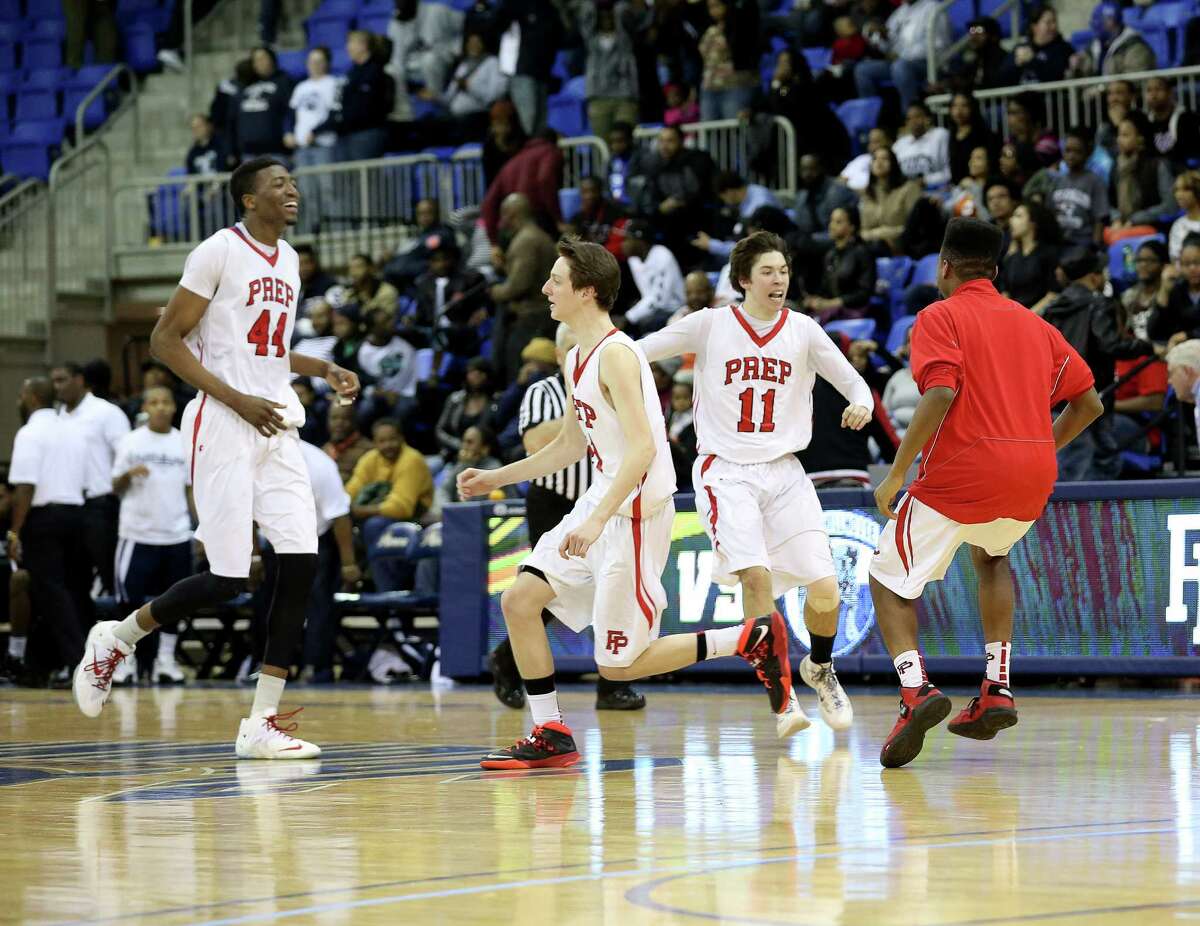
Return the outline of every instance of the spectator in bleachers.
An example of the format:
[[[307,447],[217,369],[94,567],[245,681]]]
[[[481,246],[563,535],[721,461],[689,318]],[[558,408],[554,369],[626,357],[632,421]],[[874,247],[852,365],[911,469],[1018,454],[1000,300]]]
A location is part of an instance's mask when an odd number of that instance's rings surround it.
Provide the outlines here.
[[[1053,133],[1046,129],[1045,106],[1042,97],[1033,91],[1026,91],[1008,99],[1006,106],[1006,113],[1009,135],[1006,141],[1014,143],[1018,146],[1026,145],[1037,151],[1040,142],[1046,138],[1054,138]]]
[[[694,123],[700,120],[700,110],[693,91],[689,87],[676,83],[669,83],[663,89],[665,104],[663,119],[664,125],[679,126]]]
[[[406,0],[395,0],[395,14],[388,24],[387,37],[393,46],[389,67],[399,89],[409,82],[420,84],[433,96],[438,95],[446,85],[448,76],[463,43],[464,14],[449,4]]]
[[[934,126],[932,112],[924,102],[917,100],[907,107],[905,131],[897,140],[893,148],[905,176],[911,179],[920,179],[926,187],[935,188],[949,184],[951,177],[950,150],[950,132],[941,126]]]
[[[335,162],[337,135],[331,128],[339,99],[341,79],[330,74],[330,50],[324,46],[310,49],[306,60],[307,78],[294,87],[289,102],[293,115],[293,130],[284,139],[285,146],[294,151],[294,163],[297,168],[322,166]],[[325,212],[334,208],[333,179],[329,174],[319,177],[298,177],[298,184],[301,197],[300,230],[305,231],[318,227]]]
[[[1106,185],[1100,178],[1086,167],[1091,151],[1091,133],[1086,127],[1073,127],[1067,131],[1063,149],[1063,161],[1066,171],[1054,171],[1047,203],[1053,210],[1064,238],[1068,243],[1081,245],[1102,243],[1104,225],[1109,217],[1110,207]]]
[[[700,111],[702,121],[738,118],[743,111],[749,109],[757,92],[759,81],[759,53],[758,8],[755,0],[706,0],[711,23],[700,38],[699,49],[703,64],[700,92]]]
[[[1184,240],[1191,234],[1200,234],[1200,170],[1186,170],[1174,180],[1173,192],[1177,205],[1184,212],[1171,225],[1168,239],[1170,259],[1175,262],[1179,259]]]
[[[668,320],[667,324],[671,324],[697,311],[716,305],[714,285],[705,271],[693,271],[684,278],[685,302]],[[690,368],[692,363],[685,361],[684,368]]]
[[[624,231],[623,251],[639,293],[639,299],[626,313],[626,320],[644,331],[658,330],[685,299],[684,281],[678,260],[665,245],[654,243],[654,233],[651,225],[643,220],[629,222]]]
[[[628,123],[616,123],[611,128],[606,139],[610,156],[607,170],[606,183],[609,195],[615,202],[626,203],[631,201],[631,194],[627,182],[628,178],[639,174],[641,159],[635,149],[633,137],[633,126]],[[630,167],[636,165],[638,169],[630,173]]]
[[[337,465],[342,483],[349,481],[358,462],[372,447],[372,442],[360,432],[353,407],[332,403],[327,412],[327,429],[330,437],[322,449]]]
[[[292,80],[279,69],[274,51],[267,47],[257,47],[250,53],[254,77],[249,84],[241,88],[234,104],[234,116],[232,137],[230,141],[231,149],[241,161],[265,155],[286,161],[285,136],[292,127],[292,113],[289,105],[292,91]]]
[[[1074,50],[1071,44],[1060,35],[1056,11],[1047,4],[1033,8],[1029,16],[1026,36],[1016,45],[1006,60],[999,74],[999,86],[1011,86],[1064,80]]]
[[[546,298],[541,291],[557,258],[555,243],[534,219],[529,201],[522,193],[512,193],[501,203],[500,224],[508,240],[506,247],[493,247],[493,266],[505,279],[489,287],[488,296],[496,306],[496,324],[492,336],[492,358],[499,383],[506,385],[514,379],[519,368],[522,348],[534,337],[552,337],[555,327]]]
[[[989,182],[985,192],[985,199],[991,222],[1001,228],[1004,236],[1002,253],[1007,247],[1011,240],[1009,227],[1011,218],[1016,207],[1021,201],[1019,191],[1014,188],[1011,183],[1001,178]]]
[[[249,56],[236,63],[233,75],[219,82],[215,90],[209,109],[209,115],[215,131],[224,138],[226,147],[226,161],[221,170],[230,170],[238,164],[237,155],[233,148],[233,140],[236,134],[236,125],[239,111],[238,106],[241,91],[256,81],[255,69]]]
[[[298,319],[294,327],[294,343],[291,350],[304,355],[332,362],[338,338],[333,332],[333,313],[330,304],[319,298],[312,303],[307,315]],[[322,394],[330,391],[328,384],[321,378],[311,377],[311,385]]]
[[[657,136],[656,154],[645,162],[643,183],[635,201],[636,211],[651,220],[663,233],[667,246],[679,256],[691,253],[690,242],[696,229],[706,225],[708,206],[712,195],[715,166],[707,152],[683,147],[683,134],[678,127],[663,127]]]
[[[326,296],[333,311],[332,330],[337,339],[334,349],[335,362],[344,368],[358,372],[358,351],[365,337],[361,316],[356,306],[345,304],[344,287],[334,286]]]
[[[810,154],[799,159],[799,185],[795,205],[795,224],[801,233],[822,242],[826,242],[828,225],[834,209],[855,204],[855,196],[851,191],[828,176],[822,162],[817,156]]]
[[[428,271],[416,279],[413,294],[416,304],[415,313],[404,317],[403,322],[415,326],[425,333],[442,332],[446,339],[444,349],[456,356],[474,356],[480,343],[478,328],[488,316],[488,308],[484,295],[488,284],[481,274],[462,265],[460,251],[453,239],[443,239],[430,252]]]
[[[692,370],[679,370],[673,378],[669,408],[666,420],[668,442],[674,466],[678,491],[687,492],[692,490],[692,469],[697,457],[697,437],[694,424],[693,401],[694,379]]]
[[[876,277],[875,259],[860,237],[861,220],[857,209],[852,206],[838,207],[832,213],[828,231],[833,246],[825,253],[823,271],[818,285],[814,287],[804,301],[804,309],[822,324],[835,320],[865,317],[870,311],[870,300],[875,291]]]
[[[455,230],[442,221],[440,205],[436,199],[426,198],[416,202],[414,209],[414,229],[410,241],[398,249],[385,264],[383,276],[399,292],[407,291],[421,275],[427,272],[433,251],[446,242],[456,242]]]
[[[499,65],[499,60],[487,47],[484,36],[476,32],[467,33],[463,41],[462,51],[449,82],[438,98],[450,113],[445,124],[449,127],[447,143],[457,145],[478,141],[484,137],[488,127],[490,106],[505,96],[508,82]]]
[[[911,350],[911,342],[912,326],[905,332],[904,342],[896,349],[895,356],[902,361],[887,380],[882,393],[881,402],[898,436],[902,439],[911,421],[921,397],[921,393],[915,382],[911,370],[907,363]]]
[[[1150,340],[1172,347],[1181,341],[1200,336],[1200,237],[1193,236],[1185,239],[1178,265],[1168,265],[1163,272],[1155,306],[1147,323],[1147,335]]]
[[[557,51],[561,47],[564,28],[559,12],[552,0],[500,0],[493,22],[494,29],[500,36],[500,69],[510,78],[509,93],[525,134],[532,137],[546,128],[548,88]]]
[[[470,425],[464,432],[459,447],[455,452],[452,463],[439,474],[438,486],[435,490],[431,516],[439,516],[445,505],[461,501],[457,486],[457,475],[467,468],[486,470],[499,469],[503,464],[496,456],[496,436],[493,430],[486,425]],[[515,490],[512,486],[503,491],[506,496],[513,497]]]
[[[329,439],[326,420],[330,403],[316,392],[310,379],[305,377],[297,377],[292,380],[292,387],[298,398],[305,414],[305,422],[297,429],[300,439],[315,446],[323,446]]]
[[[985,192],[987,181],[993,176],[988,148],[980,146],[974,149],[968,161],[968,173],[959,180],[942,202],[943,211],[949,216],[963,215],[976,217],[986,221],[989,217],[986,207]]]
[[[88,40],[92,42],[94,63],[111,63],[118,60],[117,0],[63,0],[62,6],[66,21],[64,65],[77,70],[84,65],[85,44]],[[33,15],[40,12],[32,4],[28,14]]]
[[[1069,283],[1063,292],[1046,307],[1043,318],[1056,328],[1087,363],[1095,378],[1097,391],[1102,393],[1114,381],[1115,359],[1138,359],[1154,353],[1154,347],[1150,342],[1122,336],[1117,323],[1118,308],[1113,300],[1104,295],[1105,274],[1101,257],[1092,248],[1076,247],[1067,251],[1060,261],[1060,267]],[[1120,473],[1120,462],[1112,432],[1112,406],[1110,398],[1105,404],[1105,412],[1073,443],[1059,452],[1059,480],[1076,481],[1088,479],[1116,479]]]
[[[323,301],[327,291],[338,283],[337,279],[322,269],[318,253],[311,244],[297,244],[295,248],[299,261],[299,273],[301,284],[301,291],[297,300],[300,316],[308,314],[310,304],[316,301]]]
[[[1121,79],[1109,82],[1104,86],[1105,102],[1104,114],[1096,135],[1096,146],[1104,148],[1114,159],[1117,153],[1116,138],[1118,127],[1130,111],[1138,108],[1137,90],[1131,81]]]
[[[351,257],[348,267],[349,273],[349,286],[348,299],[357,305],[362,316],[367,318],[374,310],[382,310],[387,313],[390,321],[394,323],[399,303],[399,293],[393,285],[382,278],[374,261],[368,254],[358,253]]]
[[[582,39],[586,51],[585,86],[588,119],[592,134],[605,138],[615,122],[635,123],[639,121],[638,72],[634,51],[634,36],[646,27],[652,14],[644,7],[637,9],[627,2],[600,5],[591,0],[573,0],[568,7],[575,29]]]
[[[736,172],[727,170],[720,173],[717,178],[715,188],[723,207],[721,216],[732,240],[720,240],[701,230],[692,242],[696,248],[718,259],[721,264],[727,262],[737,240],[744,236],[744,222],[760,207],[765,205],[778,206],[777,202],[770,190],[759,184],[750,183]]]
[[[519,194],[525,198],[535,221],[548,231],[556,232],[562,223],[558,193],[563,184],[564,157],[558,145],[558,134],[549,128],[538,136],[527,141],[521,150],[505,164],[489,187],[481,207],[481,217],[485,224],[489,240],[497,243],[501,222],[502,205],[510,195]]]
[[[951,182],[957,183],[969,174],[969,160],[976,149],[982,147],[992,156],[998,151],[998,140],[985,123],[979,108],[979,104],[971,92],[954,93],[949,107],[950,125],[948,144]]]
[[[527,137],[518,120],[515,108],[511,102],[505,99],[493,103],[489,110],[489,118],[487,130],[482,147],[482,166],[485,185],[490,187],[504,166],[525,144]]]
[[[1091,20],[1091,29],[1095,37],[1088,49],[1072,55],[1072,65],[1067,77],[1084,77],[1096,75],[1110,75],[1148,71],[1156,69],[1156,59],[1153,51],[1140,34],[1131,27],[1124,25],[1121,5],[1116,2],[1105,2],[1097,5],[1093,10]]]
[[[891,149],[895,139],[890,130],[881,126],[875,126],[867,133],[867,151],[856,156],[842,168],[839,178],[849,189],[859,194],[866,190],[871,181],[871,168],[874,152],[881,148]]]
[[[432,477],[423,455],[406,443],[400,423],[396,419],[382,418],[375,422],[372,431],[374,448],[362,456],[345,488],[352,501],[351,515],[355,522],[362,522],[364,536],[370,548],[379,534],[393,521],[417,521],[432,503]]]
[[[217,135],[213,123],[207,114],[197,113],[192,116],[190,124],[192,136],[192,144],[184,158],[188,175],[209,175],[224,172],[227,166],[227,151],[224,139]]]
[[[1150,121],[1150,127],[1155,149],[1159,155],[1167,160],[1177,175],[1200,158],[1200,117],[1176,103],[1174,85],[1167,78],[1155,77],[1147,81],[1144,88],[1145,111]]]
[[[1033,146],[1023,143],[1007,142],[1001,146],[997,162],[999,178],[1006,180],[1017,192],[1022,191],[1027,183],[1042,167]]]
[[[377,417],[395,415],[401,418],[411,409],[417,385],[416,351],[410,343],[394,333],[394,316],[385,309],[377,308],[365,314],[369,333],[358,349],[356,367],[364,384],[362,407],[359,421],[368,422]]]
[[[484,357],[473,357],[467,365],[463,388],[450,394],[443,407],[436,429],[436,435],[440,451],[447,463],[457,459],[467,430],[477,425],[490,426],[492,422],[494,383],[494,373],[491,363]]]
[[[889,81],[894,83],[899,93],[902,108],[907,110],[910,104],[918,99],[927,82],[927,62],[929,53],[930,21],[938,14],[939,0],[905,0],[888,18],[885,32],[880,43],[880,49],[886,56],[886,60],[863,60],[855,68],[854,74],[859,97],[879,96],[881,85]],[[950,37],[946,17],[939,17],[933,31],[933,53],[939,54],[948,46]]]
[[[621,206],[605,196],[604,186],[598,177],[585,177],[580,182],[580,207],[578,212],[568,220],[568,224],[576,235],[584,240],[604,245],[619,261],[624,259],[621,247],[622,235],[621,229],[625,223],[625,211]]]
[[[1200,406],[1200,341],[1191,339],[1175,346],[1165,357],[1168,366],[1170,383],[1180,401]]]
[[[944,81],[954,93],[965,93],[996,87],[1002,84],[1002,70],[1008,57],[1001,44],[1002,34],[999,24],[993,17],[981,17],[968,23],[967,43],[963,50],[949,60],[943,71]]]
[[[870,172],[872,180],[860,197],[860,211],[862,219],[861,238],[867,242],[878,243],[877,254],[884,257],[898,252],[898,244],[909,214],[922,195],[921,181],[906,178],[893,149],[879,147],[872,156]]]
[[[1005,295],[1039,314],[1056,296],[1060,288],[1056,280],[1056,271],[1059,261],[1059,228],[1053,212],[1041,204],[1025,202],[1015,208],[1010,223],[1011,244],[1003,254],[998,288]]]
[[[1118,157],[1110,179],[1109,198],[1111,209],[1109,233],[1143,225],[1155,225],[1161,217],[1177,210],[1173,194],[1173,179],[1168,163],[1156,154],[1150,134],[1149,122],[1144,113],[1135,110],[1129,113],[1119,127],[1117,140],[1118,146]]]
[[[337,154],[338,161],[354,161],[380,158],[387,151],[388,137],[387,121],[392,111],[396,92],[395,84],[385,70],[377,37],[363,30],[354,30],[347,35],[346,49],[352,63],[341,87],[340,105],[332,125],[338,135]]]
[[[845,126],[829,106],[821,89],[814,81],[808,64],[803,55],[785,48],[778,54],[765,106],[767,112],[788,120],[795,131],[797,155],[815,154],[820,158],[828,171],[847,162],[851,151],[851,141]]]
[[[1138,280],[1121,294],[1121,303],[1124,319],[1123,327],[1128,328],[1134,337],[1149,341],[1148,328],[1150,319],[1156,305],[1164,271],[1169,263],[1167,246],[1160,241],[1152,239],[1142,243],[1135,254],[1134,265]]]

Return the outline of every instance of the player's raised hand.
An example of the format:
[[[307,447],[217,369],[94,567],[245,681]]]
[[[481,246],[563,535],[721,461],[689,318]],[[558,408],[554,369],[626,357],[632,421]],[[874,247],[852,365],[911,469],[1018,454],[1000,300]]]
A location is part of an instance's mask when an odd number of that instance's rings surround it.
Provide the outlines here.
[[[475,468],[468,468],[459,473],[456,483],[460,499],[467,500],[473,498],[485,498],[494,490],[503,486],[495,476],[496,470],[483,470]]]
[[[872,413],[870,409],[864,406],[858,405],[849,405],[845,410],[842,417],[841,427],[856,430],[860,430],[868,424],[872,417]]]
[[[276,433],[285,430],[287,424],[275,409],[285,409],[286,405],[263,398],[243,394],[234,408],[238,415],[248,422],[263,436],[269,437]]]
[[[351,371],[331,363],[327,374],[325,378],[327,383],[335,390],[341,399],[353,401],[358,395],[361,387],[357,374]]]
[[[892,503],[901,490],[903,483],[902,476],[889,471],[888,475],[879,483],[874,492],[874,497],[878,510],[890,519],[896,519],[896,515],[893,510]]]
[[[563,559],[567,559],[573,556],[584,557],[591,545],[598,539],[603,529],[603,524],[598,524],[588,519],[566,535],[560,545],[559,552]]]

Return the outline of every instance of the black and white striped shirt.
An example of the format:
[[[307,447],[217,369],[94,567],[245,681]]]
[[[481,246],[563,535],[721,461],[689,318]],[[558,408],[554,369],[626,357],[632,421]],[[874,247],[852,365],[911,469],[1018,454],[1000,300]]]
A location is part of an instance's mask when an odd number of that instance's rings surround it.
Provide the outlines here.
[[[566,413],[566,394],[562,375],[559,373],[536,382],[527,389],[522,399],[518,421],[519,432],[523,437],[526,431],[539,424],[561,418]],[[553,474],[532,480],[531,484],[544,488],[573,501],[583,495],[592,482],[592,468],[590,454],[585,454],[581,460]]]

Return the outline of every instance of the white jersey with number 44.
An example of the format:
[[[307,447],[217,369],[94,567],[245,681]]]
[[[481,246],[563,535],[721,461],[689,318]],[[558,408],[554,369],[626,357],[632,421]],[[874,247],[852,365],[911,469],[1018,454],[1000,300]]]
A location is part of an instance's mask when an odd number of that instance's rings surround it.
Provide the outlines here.
[[[201,320],[184,340],[204,368],[240,392],[273,400],[287,406],[279,412],[287,424],[299,427],[305,420],[304,410],[290,384],[292,379],[289,352],[300,288],[298,257],[294,249],[281,238],[273,250],[254,240],[241,222],[232,228],[220,230],[197,246],[188,257],[180,286],[211,301]]]
[[[873,408],[872,391],[820,325],[808,316],[784,309],[768,322],[756,319],[741,308],[732,305],[698,311],[636,342],[650,361],[686,354],[695,354],[693,404],[698,453],[740,464],[766,463],[806,448],[812,438],[812,387],[818,372],[852,404]]]

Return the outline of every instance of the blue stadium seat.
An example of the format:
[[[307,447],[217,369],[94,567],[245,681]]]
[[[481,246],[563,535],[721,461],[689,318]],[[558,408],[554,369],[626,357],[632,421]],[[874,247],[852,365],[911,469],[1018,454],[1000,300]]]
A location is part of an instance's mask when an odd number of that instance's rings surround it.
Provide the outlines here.
[[[60,114],[58,95],[55,91],[47,90],[22,91],[17,97],[16,102],[15,118],[22,121],[29,120],[49,120],[58,118]]]
[[[26,24],[26,34],[31,37],[51,39],[58,41],[66,40],[66,20],[40,17],[28,20]]]
[[[829,322],[824,327],[827,332],[845,334],[852,340],[864,340],[872,338],[875,334],[876,324],[873,318],[861,318]]]
[[[1138,248],[1147,241],[1154,240],[1166,243],[1165,235],[1159,234],[1125,238],[1115,242],[1109,247],[1108,252],[1109,275],[1115,286],[1122,288],[1132,284],[1136,278],[1135,272],[1126,270],[1127,256],[1129,266],[1133,267],[1133,258],[1136,254]]]
[[[22,66],[27,70],[42,68],[56,68],[62,66],[62,42],[56,39],[26,38],[22,44]]]
[[[345,75],[350,70],[352,63],[344,45],[337,47],[331,47],[332,52],[330,69],[332,74],[339,75]]]
[[[56,90],[67,84],[71,78],[72,72],[70,68],[43,68],[26,72],[25,76],[20,89],[24,91],[33,90]]]
[[[568,67],[570,60],[570,53],[565,51],[559,51],[556,55],[551,74],[565,83],[571,76]]]
[[[1162,27],[1150,27],[1144,26],[1140,31],[1143,38],[1154,53],[1158,68],[1175,67],[1176,62],[1171,49],[1171,40],[1167,29]]]
[[[993,17],[999,22],[1001,33],[1004,38],[1011,38],[1011,13],[1006,12],[997,15],[996,10],[1007,0],[979,0],[979,15]],[[1018,4],[1019,18],[1018,16],[1019,28],[1022,32],[1026,28],[1027,20],[1022,4]],[[962,33],[955,32],[956,37]],[[966,23],[964,22],[964,32]]]
[[[566,81],[559,95],[567,97],[581,102],[586,100],[586,77],[581,75],[570,79]]]
[[[187,211],[184,207],[183,184],[177,182],[160,185],[154,193],[149,194],[150,230],[152,235],[162,238],[169,242],[185,240],[187,236]],[[168,177],[177,177],[186,175],[186,168],[176,167],[168,171]]]
[[[340,18],[350,20],[359,14],[360,6],[358,0],[323,0],[314,12],[312,17],[331,18]]]
[[[10,71],[15,70],[17,58],[17,46],[13,43],[4,42],[0,44],[0,71]]]
[[[0,21],[9,22],[22,20],[23,16],[20,0],[0,0]]]
[[[908,331],[916,321],[916,316],[904,316],[894,320],[885,346],[888,351],[894,354],[903,344]]]
[[[804,48],[803,53],[812,73],[815,75],[829,68],[831,64],[832,54],[832,48]]]
[[[157,59],[157,47],[154,29],[146,24],[136,23],[123,31],[123,37],[126,63],[136,74],[144,74],[156,70],[159,66]]]
[[[367,14],[360,12],[357,17],[356,23],[357,28],[380,35],[386,35],[389,24],[393,17],[393,13],[377,13]]]
[[[936,285],[939,254],[930,254],[921,258],[915,265],[910,285]]]
[[[62,114],[70,126],[74,125],[78,108],[91,92],[92,88],[72,87],[63,91]],[[86,131],[93,131],[105,122],[108,116],[108,104],[106,99],[107,93],[101,93],[89,104],[84,115],[84,126]]]
[[[350,17],[324,17],[315,15],[307,20],[306,27],[308,38],[308,43],[310,47],[322,45],[327,46],[331,49],[344,49],[346,38],[350,30],[351,21]]]
[[[906,256],[887,258],[880,258],[876,260],[878,294],[889,309],[890,317],[894,319],[903,311],[903,295],[911,276],[914,262]]]
[[[560,208],[560,212],[564,219],[568,219],[576,215],[580,211],[581,195],[579,190],[575,188],[565,188],[558,191],[558,196]]]
[[[101,80],[105,78],[115,65],[106,63],[87,65],[80,68],[72,75],[68,74],[62,85],[68,88],[75,89],[85,88],[90,89],[96,86]]]
[[[952,37],[956,39],[965,34],[969,22],[976,17],[975,0],[956,0],[947,11]],[[998,5],[1003,0],[997,0],[992,6]]]
[[[457,149],[453,146],[437,146],[424,149],[423,153],[431,155],[435,157],[440,161],[449,161]]]
[[[25,32],[24,24],[18,21],[0,21],[0,43],[12,43],[20,41]]]
[[[394,11],[394,4],[393,0],[367,0],[361,6],[358,12],[359,17],[368,16],[393,15]]]
[[[157,0],[117,0],[117,13],[122,16],[148,10],[152,10],[157,9],[158,5]]]
[[[587,125],[582,102],[564,92],[549,98],[547,106],[547,124],[565,137],[575,137],[588,134]]]
[[[0,146],[0,166],[4,171],[18,176],[39,179],[44,181],[48,180],[51,160],[47,146],[29,143],[17,143],[10,141]]]
[[[867,97],[848,100],[837,107],[837,115],[849,131],[855,155],[865,151],[866,136],[878,123],[883,100],[879,97]]]
[[[414,562],[421,537],[421,527],[415,523],[395,521],[378,530],[380,525],[368,522],[370,530],[364,525],[364,537],[367,547],[368,564],[377,588],[380,592],[392,592],[411,587]]]
[[[60,119],[49,119],[47,120],[30,120],[17,123],[13,126],[12,141],[21,143],[36,144],[47,146],[57,145],[62,141],[63,133],[63,126]]]
[[[277,63],[281,70],[297,81],[305,79],[307,75],[306,65],[307,51],[302,49],[298,50],[281,51],[277,53]]]
[[[1076,30],[1070,35],[1070,43],[1076,51],[1082,51],[1088,49],[1095,37],[1090,29]]]

